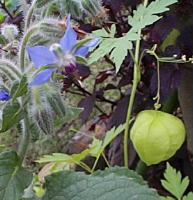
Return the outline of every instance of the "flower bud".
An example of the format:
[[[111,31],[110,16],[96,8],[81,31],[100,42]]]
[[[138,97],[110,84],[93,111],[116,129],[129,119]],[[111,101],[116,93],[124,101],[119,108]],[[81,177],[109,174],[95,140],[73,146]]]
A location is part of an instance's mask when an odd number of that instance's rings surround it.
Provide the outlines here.
[[[156,164],[168,159],[173,156],[183,143],[185,138],[185,128],[183,122],[178,118],[170,114],[159,111],[151,110],[146,110],[139,113],[133,126],[131,130],[131,139],[134,145],[134,147],[142,161],[143,161],[148,165]]]
[[[17,26],[12,24],[8,24],[4,25],[1,29],[1,33],[7,40],[12,41],[17,37],[19,32]]]

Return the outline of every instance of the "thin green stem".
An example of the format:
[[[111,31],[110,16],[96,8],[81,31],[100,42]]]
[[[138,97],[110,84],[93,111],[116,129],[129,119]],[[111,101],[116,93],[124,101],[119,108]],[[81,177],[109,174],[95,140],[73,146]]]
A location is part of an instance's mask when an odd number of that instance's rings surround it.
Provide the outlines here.
[[[130,122],[129,124],[130,120],[132,111],[135,97],[136,92],[138,83],[140,80],[140,67],[139,62],[140,44],[140,40],[142,39],[140,39],[136,41],[135,56],[134,68],[133,77],[133,83],[130,98],[129,103],[126,120],[126,123],[124,135],[124,164],[127,169],[129,165],[128,162],[128,154],[129,156],[128,147],[129,134]],[[148,0],[144,0],[144,6],[146,7],[148,3]],[[138,32],[139,38],[141,35],[141,30],[139,30]]]
[[[100,154],[96,159],[92,168],[91,173],[93,173],[95,169],[97,164],[100,157]]]
[[[156,103],[154,104],[155,110],[158,110],[159,109],[161,105],[159,104],[160,98],[160,64],[158,60],[157,61],[157,77],[158,81],[157,79],[158,84],[157,82],[158,87],[157,85],[158,89],[157,87],[157,93],[155,97],[152,99],[156,100]]]
[[[103,151],[102,155],[106,163],[109,168],[111,167],[110,164],[107,159]]]
[[[39,24],[32,26],[26,33],[23,38],[20,49],[19,53],[19,57],[20,67],[22,71],[24,71],[25,65],[25,54],[27,43],[32,34],[39,29]]]
[[[85,163],[80,161],[80,162],[76,164],[78,165],[90,173],[92,173],[92,171],[89,166],[85,164]]]

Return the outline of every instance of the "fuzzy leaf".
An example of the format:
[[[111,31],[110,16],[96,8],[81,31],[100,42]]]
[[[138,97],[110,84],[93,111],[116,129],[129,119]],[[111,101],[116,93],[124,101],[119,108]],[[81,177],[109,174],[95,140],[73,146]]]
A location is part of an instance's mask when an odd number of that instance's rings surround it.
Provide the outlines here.
[[[161,183],[163,187],[178,199],[182,199],[181,198],[186,190],[189,184],[189,180],[188,177],[186,177],[182,179],[182,176],[180,172],[178,172],[172,167],[167,162],[167,167],[165,172],[164,174],[164,178],[167,180],[161,180]]]
[[[145,185],[141,185],[131,180],[126,177],[119,177],[113,174],[103,177],[99,177],[83,174],[85,173],[70,171],[64,171],[56,173],[46,177],[45,189],[46,187],[46,193],[43,200],[75,200],[91,200],[91,196],[93,200],[115,200],[119,199],[124,200],[125,199],[133,200],[137,199],[144,200],[158,200],[159,198],[155,191],[149,188]]]
[[[28,87],[27,88],[28,84],[26,75],[25,75],[22,77],[20,82],[18,81],[15,82],[12,87],[11,92],[12,99],[14,100],[19,97],[22,96],[27,93]]]
[[[31,182],[32,180],[32,173],[21,167],[20,168],[20,163],[19,158],[16,153],[17,152],[10,151],[12,152],[5,152],[0,154],[0,199],[3,200],[17,200],[21,198],[24,192],[24,188],[25,190]]]
[[[0,132],[1,133],[6,131],[14,125],[18,123],[19,121],[23,119],[24,115],[24,111],[23,108],[21,108],[19,103],[15,101],[16,102],[8,101],[3,110],[2,119],[3,119],[2,126]]]

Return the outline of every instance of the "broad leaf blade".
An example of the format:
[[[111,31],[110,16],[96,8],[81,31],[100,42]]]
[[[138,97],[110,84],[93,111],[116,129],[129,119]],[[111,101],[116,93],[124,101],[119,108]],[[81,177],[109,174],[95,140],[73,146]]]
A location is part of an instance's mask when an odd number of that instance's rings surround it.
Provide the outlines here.
[[[59,172],[51,175],[51,176],[46,177],[46,182],[45,187],[47,192],[43,199],[44,200],[90,200],[92,197],[92,200],[115,200],[119,199],[124,200],[134,200],[138,199],[143,200],[159,200],[158,196],[154,190],[150,189],[145,185],[141,185],[130,180],[126,177],[119,177],[113,174],[103,177],[96,177],[89,175],[85,175],[84,173],[68,171],[62,171],[64,172]]]
[[[19,163],[19,158],[16,153],[16,152],[11,151],[13,152],[5,152],[0,154],[0,199],[3,200],[17,200],[21,198],[25,189],[26,189],[31,182],[32,180],[32,173],[27,170],[23,168],[20,168]]]
[[[134,171],[124,167],[110,167],[112,168],[107,168],[104,170],[98,170],[96,171],[91,175],[95,176],[104,177],[109,175],[110,174],[114,174],[114,175],[122,177],[123,176],[127,177],[128,179],[132,181],[140,184],[141,185],[147,185],[147,184],[139,174],[138,174]]]
[[[6,131],[21,120],[22,120],[24,116],[24,112],[23,108],[21,108],[19,103],[15,101],[16,102],[8,101],[3,110],[2,119],[3,120],[2,125],[0,132],[1,133]]]

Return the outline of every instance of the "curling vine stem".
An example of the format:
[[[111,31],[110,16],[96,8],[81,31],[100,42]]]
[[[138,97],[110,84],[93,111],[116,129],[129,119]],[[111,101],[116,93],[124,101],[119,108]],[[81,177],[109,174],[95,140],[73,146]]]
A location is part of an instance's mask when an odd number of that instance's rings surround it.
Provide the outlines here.
[[[133,83],[130,98],[129,103],[126,120],[126,124],[124,134],[124,163],[125,167],[129,168],[128,159],[129,154],[128,149],[129,131],[130,125],[130,120],[133,107],[135,96],[137,88],[137,86],[140,80],[140,65],[139,61],[140,45],[140,40],[139,38],[136,42],[135,55],[134,71],[133,74]],[[148,3],[148,0],[144,0],[144,6],[146,7]],[[141,36],[141,28],[138,32],[138,35]]]

